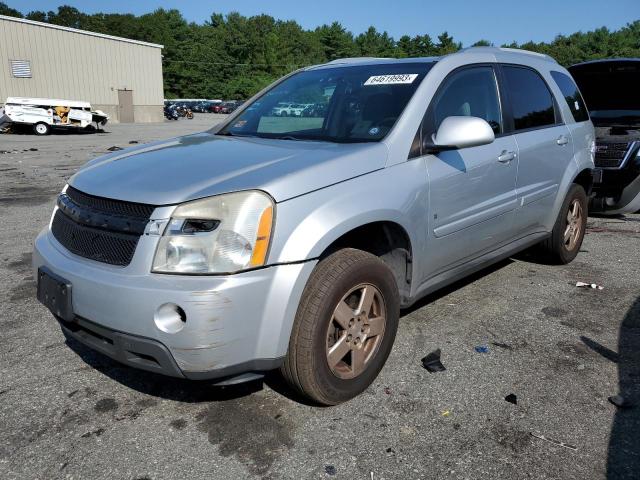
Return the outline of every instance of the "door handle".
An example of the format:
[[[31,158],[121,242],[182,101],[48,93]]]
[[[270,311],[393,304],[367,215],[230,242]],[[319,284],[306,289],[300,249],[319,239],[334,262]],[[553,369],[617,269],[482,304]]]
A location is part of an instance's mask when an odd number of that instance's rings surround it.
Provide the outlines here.
[[[556,141],[557,144],[561,146],[568,144],[569,140],[567,136],[563,135],[561,135]]]
[[[511,162],[516,157],[516,153],[512,151],[508,151],[504,150],[498,157],[498,162],[506,164]]]

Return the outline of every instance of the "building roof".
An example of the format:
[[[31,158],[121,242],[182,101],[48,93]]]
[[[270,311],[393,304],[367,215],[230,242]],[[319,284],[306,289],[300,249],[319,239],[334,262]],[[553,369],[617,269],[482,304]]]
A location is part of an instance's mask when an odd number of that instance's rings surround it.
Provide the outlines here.
[[[26,24],[47,28],[66,31],[78,34],[97,37],[117,41],[158,48],[163,48],[163,45],[157,44],[114,36],[93,32],[77,29],[41,22],[25,19],[1,15],[0,16],[0,20],[3,20]]]

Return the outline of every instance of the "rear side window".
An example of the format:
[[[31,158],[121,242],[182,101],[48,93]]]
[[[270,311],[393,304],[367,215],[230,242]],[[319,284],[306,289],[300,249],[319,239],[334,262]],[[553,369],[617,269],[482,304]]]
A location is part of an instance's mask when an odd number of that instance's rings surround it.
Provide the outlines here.
[[[552,70],[551,75],[561,91],[571,111],[576,122],[581,122],[589,120],[589,117],[585,103],[577,86],[571,77],[561,72],[553,71]]]
[[[510,100],[515,130],[518,131],[549,126],[556,124],[553,96],[541,76],[536,72],[528,68],[509,66],[503,66],[503,71]]]

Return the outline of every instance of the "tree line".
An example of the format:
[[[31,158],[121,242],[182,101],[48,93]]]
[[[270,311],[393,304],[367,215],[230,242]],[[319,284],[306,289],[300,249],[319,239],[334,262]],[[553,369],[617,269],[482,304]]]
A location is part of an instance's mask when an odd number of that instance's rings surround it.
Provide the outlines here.
[[[344,57],[365,56],[400,58],[443,55],[460,50],[464,46],[445,31],[434,39],[427,34],[413,36],[405,35],[396,40],[386,32],[381,32],[372,26],[362,33],[355,35],[338,22],[323,25],[311,30],[305,30],[296,22],[279,20],[267,15],[247,17],[235,12],[225,15],[214,13],[202,24],[186,21],[178,10],[159,9],[144,15],[100,13],[86,14],[73,7],[61,6],[55,11],[31,11],[25,15],[0,1],[0,14],[149,42],[163,44],[163,65],[165,97],[170,98],[210,98],[245,99],[277,78],[297,68]],[[587,60],[612,57],[640,57],[640,19],[618,30],[612,31],[604,27],[591,31],[558,36],[551,42],[511,43],[503,46],[530,50],[550,55],[565,66]],[[493,44],[488,40],[481,39],[472,46],[488,46]]]

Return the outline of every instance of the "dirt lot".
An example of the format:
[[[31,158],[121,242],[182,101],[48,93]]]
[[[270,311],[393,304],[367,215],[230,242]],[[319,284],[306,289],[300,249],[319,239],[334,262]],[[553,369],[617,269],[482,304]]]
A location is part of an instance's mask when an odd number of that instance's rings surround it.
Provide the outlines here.
[[[218,119],[212,115],[163,124],[107,126],[108,133],[87,135],[0,135],[0,164],[0,305],[0,479],[105,478],[113,479],[232,478],[464,479],[560,478],[565,479],[640,478],[640,215],[609,219],[591,219],[582,252],[572,264],[562,267],[537,264],[527,254],[504,262],[425,300],[403,315],[394,351],[378,379],[364,394],[349,403],[333,408],[315,408],[286,397],[277,381],[269,378],[261,391],[257,385],[223,389],[156,376],[126,368],[75,343],[67,344],[54,319],[36,300],[30,269],[31,240],[48,221],[56,194],[79,166],[115,145],[122,146],[204,129]],[[421,367],[420,358],[440,347],[446,371],[430,374]],[[606,398],[621,393],[637,404],[636,408],[618,411]],[[577,280],[603,284],[604,290],[576,289]],[[532,433],[570,444],[571,449],[534,437]],[[504,400],[511,393],[517,395],[517,406]],[[488,353],[478,353],[474,347],[487,345]]]

